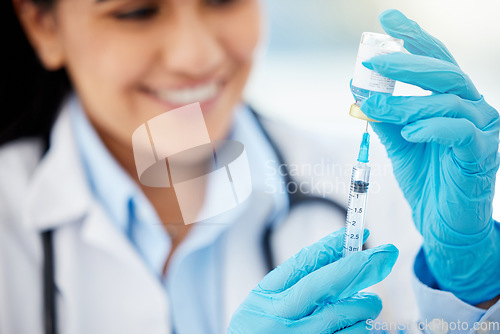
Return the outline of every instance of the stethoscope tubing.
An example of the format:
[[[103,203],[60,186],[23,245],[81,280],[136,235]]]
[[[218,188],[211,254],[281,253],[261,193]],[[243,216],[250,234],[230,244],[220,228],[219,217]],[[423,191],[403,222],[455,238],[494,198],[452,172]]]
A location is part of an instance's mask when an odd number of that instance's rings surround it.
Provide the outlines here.
[[[54,262],[53,235],[53,230],[49,230],[42,232],[42,244],[44,256],[43,263],[43,288],[44,310],[44,318],[45,334],[57,334],[56,317],[56,290],[54,274],[55,274]]]

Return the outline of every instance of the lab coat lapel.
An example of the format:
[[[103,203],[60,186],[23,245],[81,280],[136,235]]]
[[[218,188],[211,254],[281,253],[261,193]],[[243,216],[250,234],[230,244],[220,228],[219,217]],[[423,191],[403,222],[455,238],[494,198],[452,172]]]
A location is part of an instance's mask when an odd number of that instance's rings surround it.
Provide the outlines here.
[[[58,294],[57,302],[58,324],[61,333],[169,333],[171,329],[169,321],[168,300],[164,289],[158,279],[151,274],[126,237],[114,227],[102,207],[93,197],[85,176],[74,140],[67,108],[62,110],[53,129],[51,138],[52,146],[37,168],[33,176],[23,210],[23,225],[39,233],[44,230],[54,229],[53,241],[55,265],[55,282]],[[43,255],[38,258],[42,261]]]
[[[61,296],[59,306],[62,321],[61,326],[66,333],[170,333],[168,301],[165,291],[158,279],[153,276],[125,237],[116,230],[99,204],[95,202],[81,222],[58,229],[55,235],[54,244],[56,259],[56,284]]]
[[[63,109],[54,126],[51,135],[51,147],[42,159],[32,175],[24,205],[22,222],[28,229],[43,230],[51,229],[76,220],[82,217],[87,210],[92,196],[86,180],[74,139],[72,133],[68,110]]]

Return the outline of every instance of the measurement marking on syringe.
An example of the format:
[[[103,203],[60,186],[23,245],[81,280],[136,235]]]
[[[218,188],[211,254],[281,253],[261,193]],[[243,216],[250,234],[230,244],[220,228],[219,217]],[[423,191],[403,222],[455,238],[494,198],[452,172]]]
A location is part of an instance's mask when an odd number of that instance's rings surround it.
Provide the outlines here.
[[[348,200],[348,208],[346,218],[346,226],[343,249],[344,248],[343,256],[346,256],[354,252],[360,251],[362,248],[364,228],[364,224],[367,193],[369,185],[370,168],[368,165],[368,156],[369,134],[364,133],[357,164],[353,168],[351,179],[350,190]]]

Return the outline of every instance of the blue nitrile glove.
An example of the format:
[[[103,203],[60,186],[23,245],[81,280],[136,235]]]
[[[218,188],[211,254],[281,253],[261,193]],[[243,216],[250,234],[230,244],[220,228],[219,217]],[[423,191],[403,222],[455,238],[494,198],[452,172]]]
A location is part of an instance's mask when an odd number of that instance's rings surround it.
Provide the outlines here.
[[[492,219],[492,201],[494,194],[495,175],[499,166],[498,146],[500,121],[497,111],[485,102],[468,76],[464,74],[444,45],[398,11],[389,9],[378,16],[383,28],[390,35],[404,40],[406,49],[413,54],[398,53],[377,56],[364,63],[367,68],[372,69],[387,77],[414,85],[433,92],[430,96],[401,97],[377,95],[369,98],[361,106],[361,110],[368,116],[383,123],[370,123],[385,146],[393,165],[394,173],[413,211],[414,222],[424,239],[423,247],[429,268],[442,290],[449,291],[468,303],[475,304],[489,300],[500,294],[500,225]]]
[[[344,229],[342,229],[305,248],[268,274],[249,295],[236,311],[231,320],[228,333],[290,334],[297,333],[358,333],[369,332],[366,328],[366,319],[376,319],[382,307],[379,297],[370,293],[360,293],[359,291],[379,282],[389,274],[398,256],[398,251],[394,245],[386,245],[356,253],[342,259]],[[365,241],[368,234],[365,229]]]

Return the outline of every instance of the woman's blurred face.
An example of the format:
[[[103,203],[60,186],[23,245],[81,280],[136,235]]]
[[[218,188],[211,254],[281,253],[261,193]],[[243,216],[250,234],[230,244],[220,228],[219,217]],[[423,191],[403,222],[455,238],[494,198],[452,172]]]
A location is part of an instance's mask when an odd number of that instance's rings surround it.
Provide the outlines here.
[[[115,143],[131,146],[131,135],[138,126],[153,117],[177,107],[200,101],[211,140],[223,138],[230,128],[232,109],[240,101],[242,92],[250,71],[254,52],[260,36],[260,11],[258,0],[59,0],[53,10],[58,38],[63,50],[64,65],[91,121],[104,138]]]

